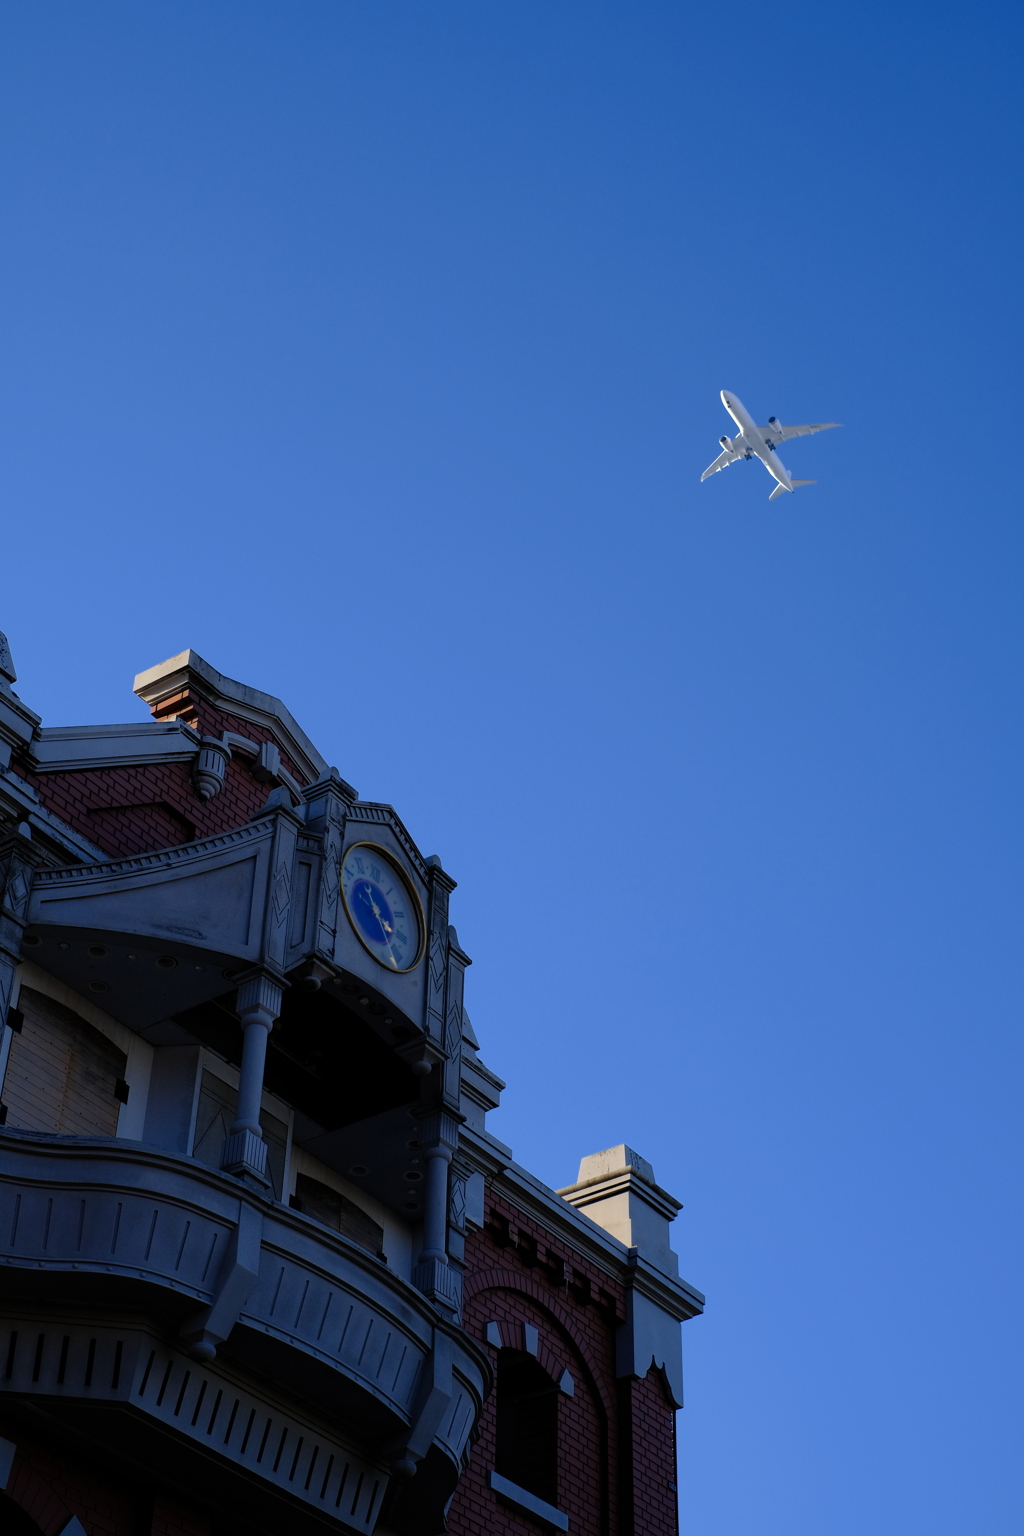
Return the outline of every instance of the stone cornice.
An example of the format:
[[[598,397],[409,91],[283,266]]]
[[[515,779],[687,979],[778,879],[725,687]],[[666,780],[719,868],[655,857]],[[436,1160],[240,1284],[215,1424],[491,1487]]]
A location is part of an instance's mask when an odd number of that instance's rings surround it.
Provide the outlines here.
[[[41,728],[30,750],[29,759],[33,769],[42,773],[193,760],[200,747],[200,735],[183,721],[177,719],[170,721],[146,721],[115,725]]]
[[[192,863],[206,855],[234,846],[268,837],[273,825],[269,818],[261,818],[242,827],[196,842],[174,846],[149,854],[137,855],[119,860],[109,860],[43,871],[36,882],[41,884],[80,883],[85,880],[160,869],[173,870],[182,863]]]
[[[424,881],[429,879],[427,863],[394,808],[386,803],[359,801],[348,807],[346,815],[349,821],[388,826]],[[448,891],[455,889],[455,882],[446,877]]]
[[[650,1299],[663,1311],[681,1322],[704,1312],[705,1296],[685,1281],[665,1274],[635,1249],[628,1249],[627,1254],[628,1275],[626,1284]]]
[[[594,1265],[629,1288],[635,1288],[677,1321],[692,1317],[703,1311],[704,1296],[686,1282],[659,1269],[634,1249],[630,1249],[525,1170],[510,1160],[503,1169],[492,1152],[492,1169],[484,1168],[495,1191],[569,1246],[575,1248]],[[463,1149],[468,1141],[483,1163],[488,1151],[486,1143],[494,1140],[463,1127],[461,1138]]]
[[[134,692],[152,707],[175,694],[190,689],[222,711],[270,729],[289,756],[311,783],[329,772],[329,765],[280,699],[222,675],[193,650],[189,649],[137,675],[134,681]]]
[[[492,1185],[496,1191],[569,1246],[574,1247],[599,1268],[622,1283],[626,1283],[627,1250],[624,1244],[606,1232],[543,1184],[525,1169],[510,1161],[505,1169],[492,1178]]]
[[[596,1176],[556,1191],[564,1199],[579,1209],[584,1209],[589,1204],[604,1200],[611,1196],[626,1193],[636,1194],[661,1215],[671,1222],[682,1207],[682,1203],[664,1189],[648,1180],[631,1168],[624,1168],[606,1176]]]

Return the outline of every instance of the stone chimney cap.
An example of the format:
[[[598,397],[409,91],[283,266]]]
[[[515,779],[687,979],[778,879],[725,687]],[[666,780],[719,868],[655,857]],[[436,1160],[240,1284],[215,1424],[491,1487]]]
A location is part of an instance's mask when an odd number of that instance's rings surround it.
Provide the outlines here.
[[[579,1184],[588,1183],[596,1179],[604,1179],[629,1169],[652,1186],[657,1187],[652,1164],[625,1143],[587,1156],[581,1159],[577,1180]]]
[[[281,700],[221,674],[196,652],[190,649],[137,675],[134,681],[134,692],[154,709],[160,701],[186,689],[194,689],[200,696],[229,713],[269,728],[303,774],[312,784],[329,772],[329,766]]]
[[[621,1144],[582,1158],[576,1183],[556,1192],[581,1209],[616,1194],[633,1191],[662,1216],[671,1222],[683,1204],[656,1183],[652,1165],[627,1145]]]

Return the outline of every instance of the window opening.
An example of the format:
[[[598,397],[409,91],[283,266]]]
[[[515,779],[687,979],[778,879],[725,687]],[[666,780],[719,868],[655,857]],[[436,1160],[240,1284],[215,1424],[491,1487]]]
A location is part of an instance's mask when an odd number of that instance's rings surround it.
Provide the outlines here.
[[[501,1348],[498,1355],[496,1472],[554,1507],[558,1501],[558,1387],[533,1357],[521,1351]]]
[[[123,1080],[128,1058],[105,1035],[65,1006],[24,986],[19,999],[18,1021],[21,1029],[3,1031],[9,1054],[4,1082],[4,1103],[8,1110],[6,1123],[18,1128],[49,1133],[115,1137],[120,1106],[116,1085]]]
[[[237,1091],[215,1075],[203,1069],[192,1155],[198,1160],[214,1168],[219,1168],[221,1149],[237,1113]],[[268,1148],[267,1169],[275,1198],[281,1201],[286,1158],[288,1126],[283,1122],[261,1109],[260,1124]]]
[[[355,1202],[316,1179],[301,1173],[297,1175],[295,1193],[291,1198],[291,1206],[349,1238],[375,1254],[383,1252],[384,1230]]]

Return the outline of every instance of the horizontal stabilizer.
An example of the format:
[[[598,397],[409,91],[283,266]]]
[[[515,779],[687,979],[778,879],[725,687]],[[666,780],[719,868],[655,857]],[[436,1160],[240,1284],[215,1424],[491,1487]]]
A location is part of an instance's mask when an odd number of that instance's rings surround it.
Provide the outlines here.
[[[770,494],[769,499],[770,501],[775,499],[789,489],[785,485],[780,483],[775,488]]]
[[[812,479],[795,479],[790,482],[794,488],[813,484],[817,482]]]

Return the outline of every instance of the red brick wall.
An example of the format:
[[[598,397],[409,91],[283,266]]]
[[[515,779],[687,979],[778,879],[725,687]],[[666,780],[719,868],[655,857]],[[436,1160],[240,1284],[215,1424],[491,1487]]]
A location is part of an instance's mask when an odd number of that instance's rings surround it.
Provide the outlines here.
[[[224,787],[208,801],[201,800],[192,783],[190,765],[182,762],[37,774],[16,761],[12,766],[32,785],[47,808],[113,858],[128,857],[214,835],[238,827],[256,815],[266,800],[270,786],[254,779],[249,770],[250,759],[238,754],[228,763]],[[160,719],[179,714],[205,735],[219,736],[227,730],[259,743],[274,740],[272,731],[219,711],[187,694],[161,708]],[[301,784],[306,777],[282,751],[282,764]]]
[[[0,1436],[14,1443],[17,1448],[5,1494],[31,1518],[45,1536],[58,1536],[72,1517],[78,1517],[88,1536],[210,1536],[210,1520],[189,1504],[163,1492],[128,1486],[106,1475],[93,1464],[79,1459],[61,1449],[50,1448],[14,1424],[0,1422]]]
[[[676,1461],[676,1412],[667,1395],[660,1372],[652,1368],[643,1380],[628,1379],[619,1383],[620,1407],[622,1502],[631,1512],[631,1524],[624,1520],[622,1536],[677,1536],[679,1527]]]
[[[210,1536],[211,1524],[208,1517],[188,1502],[158,1489],[153,1499],[152,1512],[149,1528],[152,1536]]]
[[[488,1321],[499,1322],[503,1346],[522,1349],[524,1322],[538,1329],[538,1361],[556,1381],[566,1367],[574,1379],[575,1395],[559,1397],[559,1508],[569,1516],[570,1530],[578,1536],[676,1536],[675,1416],[656,1371],[642,1381],[616,1381],[614,1366],[615,1331],[624,1316],[624,1290],[501,1198],[489,1193],[484,1228],[467,1241],[464,1322],[469,1333],[483,1341]],[[488,1474],[495,1466],[496,1399],[493,1395],[485,1407],[469,1467],[456,1492],[449,1512],[449,1531],[456,1536],[524,1536],[542,1529],[531,1517],[500,1503],[488,1486]]]
[[[5,1494],[38,1525],[43,1536],[58,1536],[73,1515],[80,1519],[87,1536],[183,1536],[210,1536],[210,1522],[203,1514],[160,1493],[128,1485],[108,1476],[93,1464],[42,1443],[16,1425],[0,1421],[0,1436],[18,1446]]]

